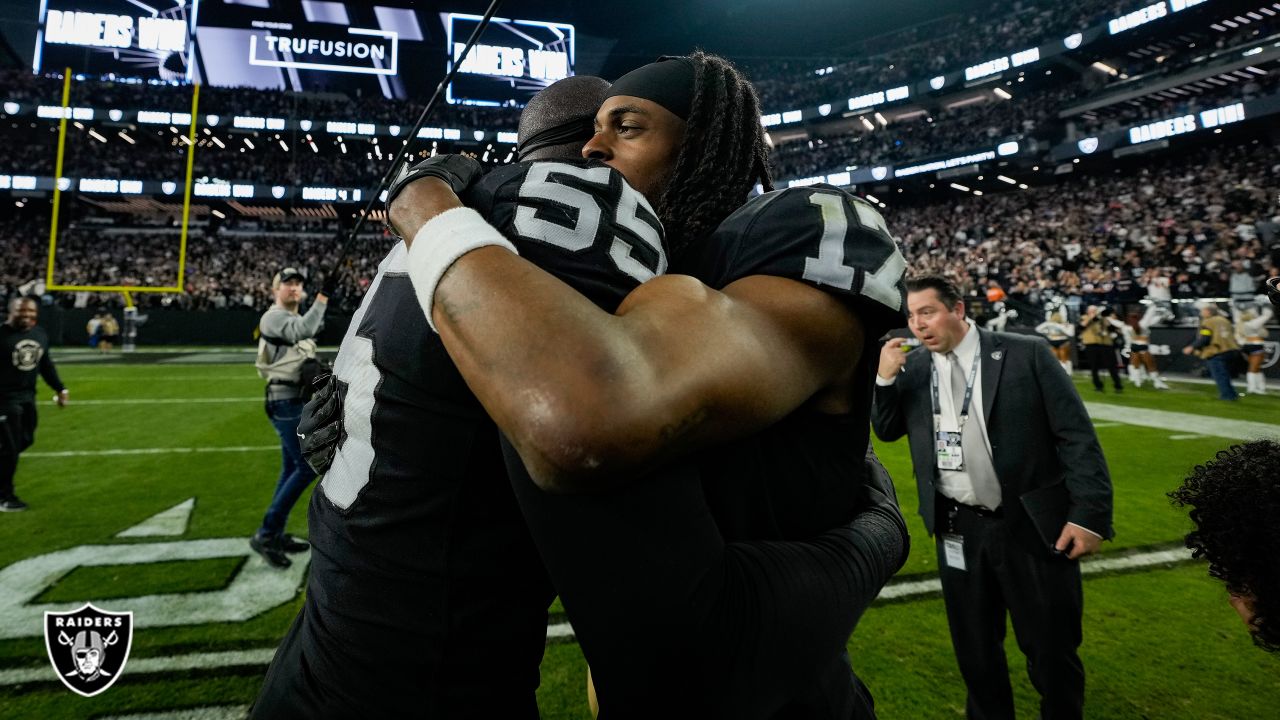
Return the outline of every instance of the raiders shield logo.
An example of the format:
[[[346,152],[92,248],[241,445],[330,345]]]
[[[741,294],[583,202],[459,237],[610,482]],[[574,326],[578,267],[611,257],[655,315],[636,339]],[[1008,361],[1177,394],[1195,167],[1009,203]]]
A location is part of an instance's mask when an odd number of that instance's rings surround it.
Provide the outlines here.
[[[87,603],[79,609],[69,612],[45,612],[44,628],[47,652],[57,675],[68,688],[86,698],[102,693],[114,684],[123,670],[131,648],[133,624],[133,612],[118,613],[103,611]]]

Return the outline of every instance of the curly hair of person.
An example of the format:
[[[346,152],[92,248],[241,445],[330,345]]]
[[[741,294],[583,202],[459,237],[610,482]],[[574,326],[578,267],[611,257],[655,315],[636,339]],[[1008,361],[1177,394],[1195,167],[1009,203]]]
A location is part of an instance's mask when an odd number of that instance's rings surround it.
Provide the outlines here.
[[[1194,557],[1208,559],[1210,575],[1223,581],[1231,594],[1252,597],[1255,615],[1250,631],[1256,645],[1271,652],[1280,651],[1280,443],[1268,440],[1259,440],[1231,447],[1216,454],[1215,458],[1194,468],[1181,487],[1168,494],[1176,506],[1191,508],[1190,517],[1197,527],[1185,537],[1186,546],[1193,550]]]
[[[677,160],[658,203],[657,212],[662,221],[671,254],[677,255],[692,242],[706,236],[730,214],[744,203],[753,187],[759,182],[765,192],[774,189],[768,162],[769,151],[761,123],[758,97],[754,88],[733,64],[721,57],[696,50],[690,57],[695,67],[695,92]]]

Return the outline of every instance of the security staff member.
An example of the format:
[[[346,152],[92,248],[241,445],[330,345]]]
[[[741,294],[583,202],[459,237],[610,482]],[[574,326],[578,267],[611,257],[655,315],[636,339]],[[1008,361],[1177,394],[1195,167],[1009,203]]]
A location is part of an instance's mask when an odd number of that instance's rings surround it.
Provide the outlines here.
[[[286,553],[305,552],[309,547],[308,543],[284,532],[289,513],[299,497],[315,476],[302,456],[297,431],[304,403],[303,397],[308,367],[316,367],[316,343],[314,338],[323,326],[323,318],[327,305],[327,297],[320,292],[307,313],[301,316],[298,311],[305,294],[303,287],[306,277],[295,267],[286,267],[274,276],[271,284],[276,303],[264,313],[259,324],[260,337],[256,365],[260,376],[269,380],[266,389],[266,413],[279,436],[282,449],[283,465],[275,491],[260,528],[251,538],[250,544],[271,566],[283,569],[292,565]]]
[[[60,408],[68,402],[68,391],[61,381],[48,351],[49,341],[45,330],[37,326],[38,304],[34,298],[18,297],[9,302],[7,322],[0,326],[0,512],[17,512],[27,509],[27,505],[15,495],[13,482],[20,453],[33,443],[37,420],[35,401],[35,389],[37,372],[56,391],[55,400]]]
[[[1107,466],[1083,403],[1043,339],[979,330],[965,316],[965,305],[955,285],[937,276],[907,281],[909,327],[928,352],[903,353],[901,338],[888,341],[881,352],[872,417],[874,432],[886,442],[908,435],[925,527],[936,539],[940,577],[953,645],[968,692],[967,709],[969,718],[1014,718],[1014,706],[1003,642],[1007,613],[1028,660],[1028,672],[1041,697],[1041,718],[1082,718],[1085,674],[1077,649],[1082,640],[1082,584],[1077,558],[1095,551],[1103,539],[1111,536],[1112,490]]]

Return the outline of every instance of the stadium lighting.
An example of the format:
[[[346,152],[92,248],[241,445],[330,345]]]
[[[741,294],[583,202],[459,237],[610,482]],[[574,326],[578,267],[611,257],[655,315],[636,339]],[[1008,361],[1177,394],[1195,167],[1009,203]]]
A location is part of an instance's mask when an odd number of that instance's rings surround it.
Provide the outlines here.
[[[982,196],[983,192],[976,189],[972,191],[975,196]]]
[[[1029,185],[1025,184],[1019,184],[1018,187],[1023,190],[1027,190]]]
[[[287,145],[283,139],[279,139],[278,141],[282,148],[285,152],[289,152],[289,149]]]
[[[1118,70],[1100,61],[1092,63],[1091,67],[1112,76],[1116,76],[1120,73]]]
[[[874,113],[874,117],[879,124],[883,127],[887,127],[887,119],[878,111]]]
[[[971,190],[969,187],[956,183],[951,183],[950,187],[954,189],[967,192]]]
[[[1003,99],[1008,100],[1012,99],[1012,95],[1008,92],[1002,88],[997,87],[993,89],[994,94]]]
[[[255,147],[251,141],[248,137],[244,137],[246,138],[243,138],[244,143],[250,148],[248,149],[255,149]]]
[[[879,204],[880,202],[875,196],[868,194],[864,197],[872,203]]]
[[[122,130],[117,133],[119,137],[127,142],[132,145],[136,144],[136,141],[129,136]]]
[[[309,141],[309,143],[308,143],[313,150],[314,153],[318,154],[318,148],[314,142],[315,141]]]
[[[90,129],[88,132],[89,135],[95,139],[105,144],[108,140],[106,138],[98,133],[94,129]]]
[[[225,144],[216,136],[212,136],[212,142],[217,145],[222,149],[226,149]]]
[[[213,209],[211,212],[213,215],[221,219],[225,219],[226,215],[219,210]]]
[[[1012,185],[1018,183],[1013,179],[1003,175],[998,175],[997,178],[999,180]]]
[[[875,129],[874,125],[864,116],[859,118],[862,124],[866,130],[871,131]]]

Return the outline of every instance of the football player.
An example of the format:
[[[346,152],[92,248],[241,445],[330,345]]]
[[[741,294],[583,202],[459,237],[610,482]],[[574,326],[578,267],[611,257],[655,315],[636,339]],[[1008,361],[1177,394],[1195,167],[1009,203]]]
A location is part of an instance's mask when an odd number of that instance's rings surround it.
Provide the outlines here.
[[[1071,355],[1071,339],[1074,335],[1075,329],[1069,318],[1063,299],[1059,296],[1053,296],[1045,302],[1045,320],[1036,327],[1036,332],[1046,337],[1056,358],[1069,376],[1073,370]]]
[[[1273,311],[1266,295],[1257,295],[1252,303],[1232,307],[1238,341],[1247,361],[1247,392],[1262,395],[1266,393],[1266,377],[1261,368],[1266,355],[1264,343],[1268,335],[1266,326],[1273,319]]]
[[[595,674],[604,716],[653,716],[679,697],[693,715],[753,717],[789,712],[806,717],[850,717],[862,712],[840,640],[814,632],[773,647],[759,641],[780,620],[774,596],[801,582],[811,608],[823,594],[851,593],[849,630],[868,600],[866,578],[885,574],[870,545],[818,544],[816,572],[788,572],[796,543],[768,544],[754,561],[726,565],[708,530],[730,539],[800,539],[845,522],[859,507],[864,470],[858,457],[866,445],[876,337],[903,322],[903,259],[876,209],[838,189],[823,185],[766,193],[743,204],[754,184],[770,189],[755,93],[726,61],[697,53],[645,66],[617,81],[596,117],[596,133],[582,152],[618,170],[653,202],[666,229],[673,271],[639,286],[611,315],[529,263],[434,177],[408,184],[389,208],[392,222],[411,242],[409,271],[419,297],[464,377],[519,453],[508,457],[516,494]],[[653,674],[627,673],[626,653],[655,658],[654,616],[700,630],[697,644],[673,633],[662,641],[679,686],[654,687]],[[625,480],[694,452],[714,524],[696,525],[702,510],[687,484]],[[816,651],[836,661],[817,674],[800,662]],[[647,590],[651,572],[635,573],[632,562],[676,580]],[[671,596],[690,598],[680,609],[646,604]],[[598,493],[555,497],[533,487],[549,491]]]
[[[343,405],[340,444],[311,507],[311,534],[315,549],[307,603],[278,653],[254,712],[257,717],[328,716],[356,713],[401,714],[412,710],[442,717],[536,716],[533,694],[544,639],[549,592],[501,471],[495,431],[484,419],[428,328],[405,276],[405,246],[398,246],[385,261],[343,343],[335,369]],[[663,269],[666,261],[657,222],[646,201],[607,166],[580,161],[513,165],[490,173],[465,195],[510,235],[523,255],[550,267],[565,282],[610,309],[639,281]],[[866,527],[854,527],[826,543],[793,551],[743,549],[745,563],[763,551],[785,559],[802,573],[773,596],[828,599],[823,618],[834,618],[821,634],[842,646],[856,617],[901,562],[904,540],[895,526],[882,547],[865,539]],[[521,152],[523,159],[541,158],[582,139],[582,124],[553,117],[573,107],[561,100],[556,106],[533,102],[522,117]],[[813,593],[805,563],[821,562],[834,546],[870,566],[843,595]],[[811,627],[814,608],[789,601],[800,623],[782,623],[762,634],[786,637],[788,626]],[[665,481],[701,495],[694,467],[664,475]],[[721,543],[709,546],[728,569],[737,557]],[[716,530],[705,514],[694,513],[695,533]],[[535,134],[525,124],[539,117],[553,126]],[[807,667],[832,667],[833,651]],[[468,172],[467,163],[445,158],[438,162]],[[313,438],[334,428],[306,427]],[[681,570],[694,554],[680,554]],[[580,77],[560,87],[591,81]],[[749,569],[733,576],[754,578]]]

